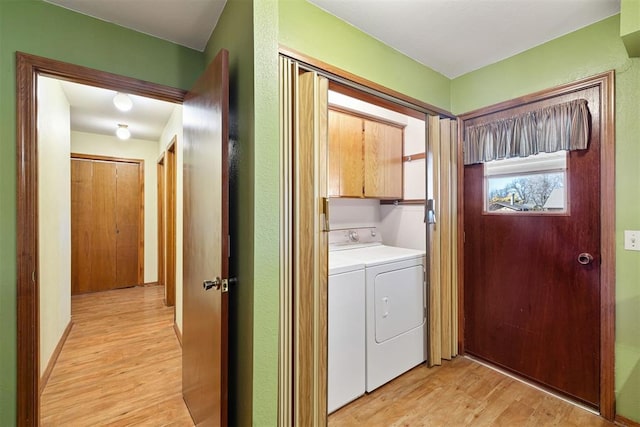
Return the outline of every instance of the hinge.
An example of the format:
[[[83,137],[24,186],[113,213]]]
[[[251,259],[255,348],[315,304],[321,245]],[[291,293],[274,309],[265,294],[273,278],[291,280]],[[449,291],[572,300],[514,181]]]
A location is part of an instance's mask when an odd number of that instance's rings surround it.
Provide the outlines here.
[[[322,201],[322,208],[321,206],[322,213],[324,216],[323,227],[323,231],[330,231],[330,199],[327,197],[323,197],[321,203]]]

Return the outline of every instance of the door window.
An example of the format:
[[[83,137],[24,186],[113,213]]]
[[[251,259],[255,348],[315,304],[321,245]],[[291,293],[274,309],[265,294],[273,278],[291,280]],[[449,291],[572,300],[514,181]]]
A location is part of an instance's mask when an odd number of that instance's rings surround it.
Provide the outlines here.
[[[498,160],[485,163],[484,168],[485,213],[514,214],[533,213],[562,214],[568,211],[566,190],[567,186],[567,151],[559,151],[552,153],[542,153],[524,158],[514,158]]]

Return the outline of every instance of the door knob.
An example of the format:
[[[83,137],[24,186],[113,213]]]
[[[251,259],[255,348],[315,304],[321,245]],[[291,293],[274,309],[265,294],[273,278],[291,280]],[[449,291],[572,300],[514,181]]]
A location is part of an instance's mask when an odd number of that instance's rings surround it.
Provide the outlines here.
[[[219,277],[216,277],[216,279],[212,281],[211,280],[207,280],[203,281],[203,286],[204,290],[208,290],[215,287],[216,290],[220,289],[221,283],[222,283]]]
[[[578,262],[583,265],[585,265],[589,264],[593,261],[593,257],[591,254],[587,253],[580,253],[578,257]]]

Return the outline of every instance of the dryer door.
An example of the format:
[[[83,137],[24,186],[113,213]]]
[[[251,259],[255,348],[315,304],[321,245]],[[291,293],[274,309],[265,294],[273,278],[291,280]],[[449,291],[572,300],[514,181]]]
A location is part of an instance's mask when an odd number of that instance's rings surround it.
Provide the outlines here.
[[[415,265],[408,267],[379,273],[375,277],[374,291],[375,305],[375,337],[376,343],[381,343],[418,327],[424,323],[424,316],[423,303],[424,299],[423,290],[423,265]]]

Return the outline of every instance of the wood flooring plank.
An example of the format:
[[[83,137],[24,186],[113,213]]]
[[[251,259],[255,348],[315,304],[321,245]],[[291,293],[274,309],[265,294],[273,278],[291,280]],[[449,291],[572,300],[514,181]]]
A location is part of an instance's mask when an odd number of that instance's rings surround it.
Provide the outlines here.
[[[62,350],[41,397],[41,426],[48,426],[166,426],[194,426],[181,396],[181,349],[173,329],[173,309],[163,306],[164,291],[162,286],[149,286],[72,296],[72,314],[74,326]]]
[[[192,422],[181,395],[181,350],[173,328],[173,310],[164,306],[162,286],[132,288],[74,296],[72,300],[72,313],[74,324],[42,395],[41,406],[41,426],[193,426]],[[458,357],[434,369],[422,365],[330,415],[329,426],[537,426],[574,426],[601,427],[613,425],[600,417],[513,379],[464,357]]]
[[[402,426],[407,427],[429,426],[433,427],[448,426],[507,426],[511,427],[530,426],[588,426],[601,427],[614,425],[596,415],[464,357],[458,357],[440,366],[431,368],[421,365],[337,411],[330,415],[328,425],[334,427],[370,426],[375,427]]]

